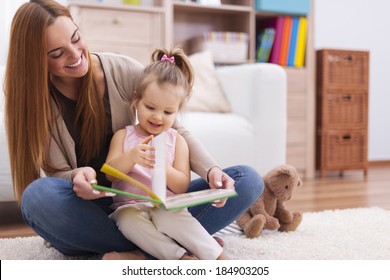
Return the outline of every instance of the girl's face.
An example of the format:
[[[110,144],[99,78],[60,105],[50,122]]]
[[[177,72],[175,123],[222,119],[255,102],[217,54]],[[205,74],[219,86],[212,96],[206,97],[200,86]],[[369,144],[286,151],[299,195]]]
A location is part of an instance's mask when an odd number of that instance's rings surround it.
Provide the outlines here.
[[[145,136],[153,135],[157,135],[171,127],[175,120],[185,93],[182,87],[172,85],[168,83],[165,83],[159,86],[156,82],[154,82],[147,86],[141,99],[136,103],[137,115],[139,123],[140,133]]]
[[[65,78],[78,78],[82,77],[87,73],[88,69],[87,50],[87,46],[81,35],[81,34],[78,28],[69,17],[64,16],[60,16],[47,28],[46,37],[46,41],[48,53],[48,65],[49,71],[52,75]]]

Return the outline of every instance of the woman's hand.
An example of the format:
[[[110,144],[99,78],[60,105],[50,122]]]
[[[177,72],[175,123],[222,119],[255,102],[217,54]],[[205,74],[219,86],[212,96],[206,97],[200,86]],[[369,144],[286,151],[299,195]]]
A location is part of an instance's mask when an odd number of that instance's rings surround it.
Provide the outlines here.
[[[216,167],[212,167],[208,173],[208,178],[209,184],[211,188],[219,188],[230,189],[234,189],[234,181],[230,176],[223,172],[220,168],[215,166]],[[213,206],[214,206],[218,208],[223,207],[226,203],[227,199],[228,198],[213,202]]]
[[[107,196],[113,196],[114,194],[108,192],[104,192],[95,190],[90,186],[97,183],[96,177],[96,173],[94,169],[90,167],[81,167],[73,170],[72,175],[73,189],[77,196],[83,199],[87,200],[91,200],[96,199]]]

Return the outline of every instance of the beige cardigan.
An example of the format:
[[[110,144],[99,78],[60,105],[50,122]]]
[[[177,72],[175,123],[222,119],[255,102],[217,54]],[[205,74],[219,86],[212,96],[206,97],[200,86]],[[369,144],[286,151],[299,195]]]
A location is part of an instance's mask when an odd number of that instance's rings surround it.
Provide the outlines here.
[[[135,89],[142,72],[143,66],[137,61],[128,57],[114,54],[102,53],[97,54],[100,59],[105,75],[109,95],[113,133],[129,124],[134,124],[135,120],[135,116],[134,112],[130,112],[130,104],[131,96]],[[75,144],[67,129],[61,114],[56,114],[60,116],[57,120],[50,143],[47,150],[48,159],[53,165],[65,171],[53,173],[43,172],[48,176],[58,177],[71,180],[71,174],[72,170],[78,167],[75,151]],[[217,165],[204,148],[192,135],[176,122],[174,127],[186,140],[188,144],[190,152],[190,161],[191,169],[200,176],[205,179],[210,168]],[[54,105],[55,114],[58,108]]]

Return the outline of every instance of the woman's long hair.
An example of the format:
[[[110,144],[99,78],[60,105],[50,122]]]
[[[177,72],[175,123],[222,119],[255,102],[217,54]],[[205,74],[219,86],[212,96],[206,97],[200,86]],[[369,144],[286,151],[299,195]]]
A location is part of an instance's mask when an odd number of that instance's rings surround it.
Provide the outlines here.
[[[4,87],[5,97],[5,119],[10,159],[11,171],[15,196],[19,202],[23,192],[27,185],[40,176],[40,167],[50,172],[60,171],[48,161],[46,154],[49,148],[50,140],[57,116],[54,115],[49,89],[49,83],[48,60],[46,42],[46,29],[60,16],[66,16],[72,19],[70,12],[67,8],[54,1],[48,0],[32,0],[20,7],[12,20],[9,48]],[[82,161],[86,162],[94,156],[98,154],[104,140],[105,115],[102,98],[98,97],[97,86],[90,56],[88,54],[89,66],[89,71],[83,79],[77,107],[79,119],[81,123],[81,147],[85,148],[84,153],[81,157]]]

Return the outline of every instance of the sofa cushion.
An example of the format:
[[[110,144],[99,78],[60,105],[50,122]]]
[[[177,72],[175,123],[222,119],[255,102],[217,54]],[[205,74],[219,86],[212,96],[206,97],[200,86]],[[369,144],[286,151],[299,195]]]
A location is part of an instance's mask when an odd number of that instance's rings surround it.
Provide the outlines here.
[[[204,51],[188,56],[193,67],[195,77],[193,90],[191,98],[186,105],[185,110],[190,111],[215,112],[230,112],[231,110],[229,103],[224,94],[216,73],[211,51]]]

